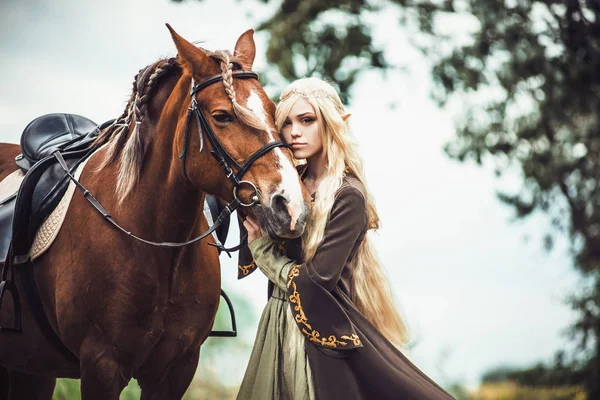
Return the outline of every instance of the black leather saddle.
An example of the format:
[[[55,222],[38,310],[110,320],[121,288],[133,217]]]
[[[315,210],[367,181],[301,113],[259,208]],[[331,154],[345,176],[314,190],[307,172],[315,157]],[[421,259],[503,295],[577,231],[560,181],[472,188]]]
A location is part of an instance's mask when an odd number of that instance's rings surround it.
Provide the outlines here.
[[[55,150],[60,150],[61,152],[72,151],[86,147],[96,138],[99,132],[99,128],[97,124],[87,118],[73,114],[49,114],[37,118],[30,122],[24,130],[20,142],[22,154],[16,160],[17,164],[24,170],[28,170],[37,162],[52,154]]]
[[[0,307],[4,296],[10,293],[13,301],[13,327],[0,327],[0,334],[22,334],[21,321],[21,303],[13,278],[15,265],[23,264],[22,268],[28,272],[22,274],[22,279],[32,310],[42,329],[57,348],[62,348],[58,336],[50,334],[52,330],[44,314],[34,281],[32,265],[29,256],[29,252],[37,231],[45,219],[54,209],[66,191],[69,183],[69,178],[53,153],[59,149],[71,172],[96,149],[95,140],[102,128],[82,116],[63,114],[49,114],[37,118],[26,127],[21,138],[21,148],[22,154],[16,157],[16,163],[26,173],[16,195],[0,201],[0,268],[2,272],[0,287]],[[73,362],[77,361],[73,354],[65,350],[62,344],[63,352]]]
[[[0,205],[0,266],[4,264],[11,242],[13,248],[12,255],[17,256],[26,256],[33,241],[36,232],[44,220],[54,209],[66,191],[69,181],[68,177],[52,155],[53,151],[60,150],[69,166],[74,169],[85,159],[101,128],[92,121],[79,115],[63,114],[49,114],[37,118],[27,125],[21,137],[21,154],[16,157],[16,164],[26,173],[17,195],[4,200]]]

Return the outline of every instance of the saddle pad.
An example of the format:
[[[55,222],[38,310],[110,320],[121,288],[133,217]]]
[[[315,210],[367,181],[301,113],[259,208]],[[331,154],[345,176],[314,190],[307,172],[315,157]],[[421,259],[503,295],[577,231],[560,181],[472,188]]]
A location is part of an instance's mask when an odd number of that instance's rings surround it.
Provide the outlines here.
[[[56,207],[48,217],[44,221],[36,233],[30,252],[30,257],[32,261],[42,255],[51,245],[56,238],[63,223],[66,216],[69,205],[77,186],[70,180],[67,190]],[[85,161],[80,164],[73,175],[78,180],[87,162],[92,157],[90,156]]]
[[[20,168],[7,176],[0,182],[0,202],[1,204],[4,200],[18,192],[18,190],[24,177],[24,174]]]

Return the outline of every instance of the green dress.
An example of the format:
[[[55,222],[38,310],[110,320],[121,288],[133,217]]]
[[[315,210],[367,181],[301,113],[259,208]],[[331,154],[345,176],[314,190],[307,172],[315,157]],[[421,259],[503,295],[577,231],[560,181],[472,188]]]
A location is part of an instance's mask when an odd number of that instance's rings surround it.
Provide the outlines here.
[[[305,340],[298,329],[290,312],[286,291],[289,271],[293,264],[289,259],[280,257],[280,251],[275,243],[271,242],[268,238],[263,237],[253,241],[249,247],[257,267],[265,274],[274,285],[272,294],[261,316],[255,341],[247,369],[238,394],[237,399],[244,400],[268,400],[273,399],[314,400],[311,374],[304,345]]]

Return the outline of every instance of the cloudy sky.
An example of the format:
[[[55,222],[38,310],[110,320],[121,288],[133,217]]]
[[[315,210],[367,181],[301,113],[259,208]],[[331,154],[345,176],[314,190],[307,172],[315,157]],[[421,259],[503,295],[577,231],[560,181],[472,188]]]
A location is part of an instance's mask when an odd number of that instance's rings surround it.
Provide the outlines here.
[[[392,10],[378,17],[376,37],[388,50],[389,58],[408,70],[383,77],[367,71],[355,86],[351,108],[353,129],[362,145],[370,187],[377,201],[383,227],[375,237],[378,252],[386,268],[400,306],[409,321],[416,344],[412,354],[416,364],[433,377],[444,382],[459,380],[473,385],[486,369],[499,365],[527,365],[550,358],[554,351],[562,347],[566,338],[560,335],[575,317],[561,300],[577,286],[563,239],[549,255],[542,250],[541,237],[549,223],[539,215],[525,222],[511,223],[512,211],[498,202],[494,193],[500,188],[519,188],[517,172],[500,180],[494,178],[491,169],[457,164],[443,154],[442,145],[453,136],[454,111],[437,109],[428,96],[431,83],[426,62],[408,43],[407,34],[396,25],[397,16]],[[39,0],[3,0],[0,4],[0,140],[17,143],[24,127],[35,117],[52,112],[77,113],[100,123],[120,115],[130,92],[133,77],[139,69],[161,57],[175,55],[175,49],[164,23],[168,22],[186,39],[203,41],[206,49],[232,48],[240,34],[271,14],[272,7],[251,1],[240,4],[232,0],[174,3],[167,0],[59,0],[50,2]],[[248,296],[258,316],[265,302],[266,281],[259,273],[239,282],[235,280],[235,262],[222,257],[223,285],[231,291]],[[256,67],[265,67],[265,33],[258,33]],[[231,361],[231,376],[238,378],[247,359]],[[465,26],[448,22],[447,31],[457,31]],[[243,335],[252,337],[257,321]],[[231,243],[236,240],[236,228],[232,226]]]

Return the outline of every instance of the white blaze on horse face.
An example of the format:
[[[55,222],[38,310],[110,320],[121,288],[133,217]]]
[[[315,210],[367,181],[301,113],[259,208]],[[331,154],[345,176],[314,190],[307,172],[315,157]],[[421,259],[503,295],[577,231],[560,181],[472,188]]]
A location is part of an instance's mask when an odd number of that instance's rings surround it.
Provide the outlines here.
[[[289,200],[287,206],[291,219],[290,229],[294,230],[299,217],[302,213],[304,208],[302,192],[297,171],[289,159],[285,156],[280,148],[273,149],[277,157],[279,170],[282,180],[279,188],[271,195],[282,195]],[[273,124],[268,122],[263,102],[258,94],[252,90],[247,100],[247,107],[255,113],[264,124],[264,131],[268,133],[271,141],[275,141],[275,137],[279,136],[277,132],[273,127]]]
[[[247,100],[247,108],[254,112],[254,113],[261,121],[263,123],[264,129],[269,135],[274,142],[274,134],[276,132],[272,124],[268,123],[264,105],[259,95],[252,89]]]

